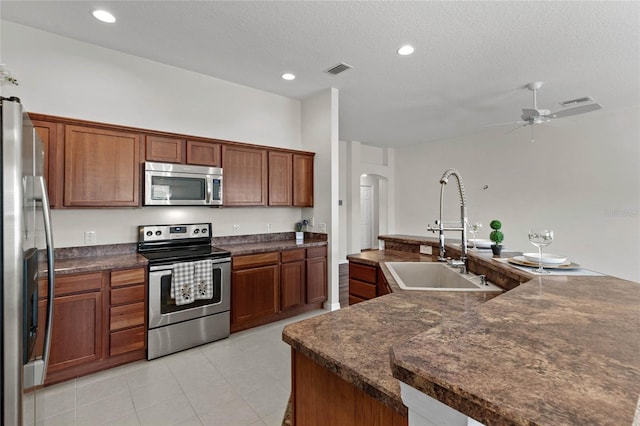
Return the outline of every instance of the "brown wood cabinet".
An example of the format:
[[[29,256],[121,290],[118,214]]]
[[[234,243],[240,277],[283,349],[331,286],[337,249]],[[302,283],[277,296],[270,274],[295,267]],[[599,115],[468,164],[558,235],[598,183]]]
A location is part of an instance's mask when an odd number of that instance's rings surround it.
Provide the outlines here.
[[[187,154],[186,163],[192,165],[198,165],[212,167],[222,167],[221,154],[221,144],[207,141],[203,142],[186,140],[186,146]]]
[[[306,303],[311,304],[325,301],[327,298],[328,273],[327,275],[327,247],[325,246],[307,249],[306,272],[307,279],[306,292]]]
[[[224,172],[224,205],[229,206],[263,206],[267,205],[267,192],[268,170],[267,149],[251,148],[243,146],[222,145],[222,165]]]
[[[306,285],[306,269],[305,258],[306,256],[305,249],[296,249],[281,252],[281,309],[285,310],[305,303]]]
[[[279,311],[279,275],[278,252],[240,256],[232,259],[233,268],[231,282],[232,286],[231,297],[231,321],[232,325],[255,322],[264,317],[272,315]]]
[[[146,268],[140,268],[110,271],[110,290],[109,355],[113,356],[146,348],[146,307],[145,303],[146,281]]]
[[[141,162],[148,161],[219,167],[224,168],[224,205],[229,206],[282,206],[313,207],[314,175],[314,153],[253,145],[243,143],[156,131],[40,114],[31,114],[35,127],[45,146],[45,176],[47,180],[51,206],[56,208],[131,207],[140,206],[141,192]]]
[[[145,358],[146,338],[146,268],[134,268],[131,269],[56,276],[56,284],[54,298],[54,315],[52,327],[51,352],[47,375],[46,384],[51,384],[88,374],[107,368]],[[39,284],[39,323],[46,324],[46,307],[48,295],[46,291],[46,279],[40,279]],[[43,333],[39,333],[38,339],[43,339]]]
[[[180,163],[184,162],[184,140],[181,139],[147,135],[145,139],[146,154],[145,157],[147,161],[157,162]]]
[[[292,162],[293,154],[282,152],[269,151],[268,156],[269,185],[268,204],[271,206],[291,206],[293,201],[292,194],[293,185],[292,166]]]
[[[314,154],[293,154],[293,207],[312,207],[314,204]]]
[[[391,293],[391,290],[380,268],[349,261],[349,304],[351,305],[380,296]]]
[[[379,401],[355,386],[296,350],[292,348],[292,425],[304,426],[342,425],[365,426],[374,425],[397,426],[406,426],[408,422],[408,417],[383,404]]]
[[[62,126],[52,122],[37,120],[33,120],[32,123],[43,144],[43,168],[42,172],[44,176],[47,185],[48,195],[51,207],[56,207],[60,205],[58,198],[58,185],[56,178],[61,160],[62,151],[58,149],[58,135],[62,130]]]
[[[51,345],[51,351],[47,374],[52,375],[63,370],[98,361],[104,358],[105,354],[103,342],[103,320],[105,309],[103,294],[103,288],[105,284],[105,277],[101,272],[57,277],[54,299],[54,312]]]
[[[140,164],[141,136],[137,133],[108,130],[84,126],[66,125],[64,145],[64,207],[127,207],[139,205],[140,185]]]
[[[327,296],[327,270],[326,245],[321,247],[301,248],[232,257],[231,333],[282,319],[320,307]]]

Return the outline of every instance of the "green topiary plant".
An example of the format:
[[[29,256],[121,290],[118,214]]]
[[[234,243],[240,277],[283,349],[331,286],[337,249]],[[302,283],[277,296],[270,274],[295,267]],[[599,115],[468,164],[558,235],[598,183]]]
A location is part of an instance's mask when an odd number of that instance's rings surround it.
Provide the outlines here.
[[[490,240],[494,242],[497,246],[498,245],[504,240],[504,235],[500,230],[502,226],[501,222],[498,220],[493,220],[490,222],[490,226],[493,230],[490,234]]]
[[[494,244],[492,246],[493,253],[498,256],[500,255],[502,247],[501,244],[504,239],[504,234],[499,230],[503,227],[499,220],[493,220],[489,223],[492,230],[489,237]]]

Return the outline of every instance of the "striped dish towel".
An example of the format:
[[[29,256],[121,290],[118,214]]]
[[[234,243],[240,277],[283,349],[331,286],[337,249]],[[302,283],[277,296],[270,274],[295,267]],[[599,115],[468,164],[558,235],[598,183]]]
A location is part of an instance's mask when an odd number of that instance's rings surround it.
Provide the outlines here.
[[[195,293],[195,299],[213,299],[213,280],[212,261],[209,259],[200,261],[194,262],[194,271]]]
[[[191,303],[195,300],[194,277],[194,262],[183,262],[181,263],[177,263],[173,265],[173,272],[170,295],[174,300],[176,305],[183,305]]]

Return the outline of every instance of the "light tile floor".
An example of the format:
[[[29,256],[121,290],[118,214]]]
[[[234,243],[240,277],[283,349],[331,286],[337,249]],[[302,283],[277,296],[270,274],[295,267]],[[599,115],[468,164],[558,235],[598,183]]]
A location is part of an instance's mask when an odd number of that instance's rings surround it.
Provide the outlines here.
[[[49,426],[138,425],[230,425],[237,426],[280,425],[290,393],[290,347],[281,340],[281,333],[285,325],[326,312],[319,309],[300,316],[233,334],[229,338],[150,361],[139,361],[45,388],[41,391],[43,419],[36,424]]]

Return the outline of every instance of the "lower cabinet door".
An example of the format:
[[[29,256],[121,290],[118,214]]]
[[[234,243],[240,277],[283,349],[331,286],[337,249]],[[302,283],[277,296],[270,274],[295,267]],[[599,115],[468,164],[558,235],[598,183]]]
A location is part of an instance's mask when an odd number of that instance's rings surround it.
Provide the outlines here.
[[[286,263],[281,265],[281,307],[283,310],[305,303],[305,286],[304,286],[306,277],[305,272],[305,261],[297,261],[299,262]]]
[[[99,360],[104,357],[103,350],[103,302],[102,291],[56,297],[54,301],[54,314],[52,332],[52,340],[50,360],[48,369],[52,372]]]
[[[327,261],[326,256],[322,258],[308,259],[306,262],[306,275],[307,279],[306,298],[306,303],[308,304],[322,302],[327,299]]]
[[[279,265],[271,265],[232,272],[232,305],[231,310],[232,324],[252,321],[268,315],[274,314],[279,311]]]

